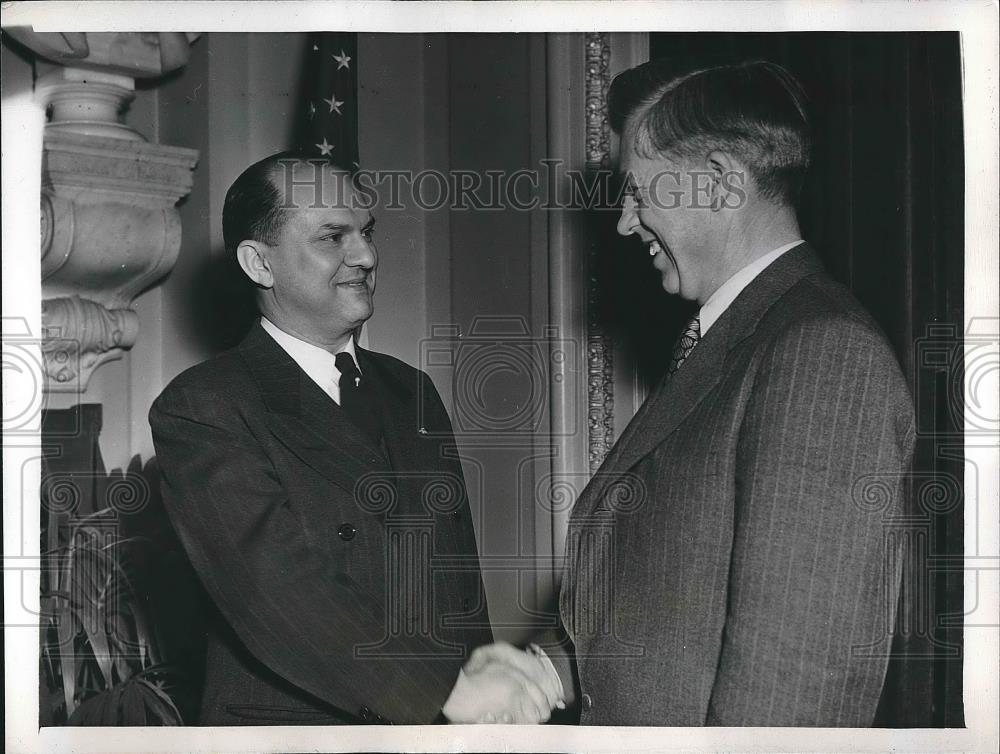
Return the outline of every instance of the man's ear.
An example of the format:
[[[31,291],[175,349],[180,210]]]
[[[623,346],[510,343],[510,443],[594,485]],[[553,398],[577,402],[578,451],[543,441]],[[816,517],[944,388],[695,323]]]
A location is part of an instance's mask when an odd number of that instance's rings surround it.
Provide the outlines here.
[[[271,288],[275,281],[265,251],[265,245],[260,242],[251,240],[245,240],[240,243],[236,251],[236,258],[244,273],[257,285],[264,288]]]
[[[711,188],[710,196],[712,209],[717,210],[723,208],[735,209],[743,205],[746,195],[746,184],[748,176],[743,165],[727,152],[719,150],[713,150],[705,158],[705,169],[710,174]]]

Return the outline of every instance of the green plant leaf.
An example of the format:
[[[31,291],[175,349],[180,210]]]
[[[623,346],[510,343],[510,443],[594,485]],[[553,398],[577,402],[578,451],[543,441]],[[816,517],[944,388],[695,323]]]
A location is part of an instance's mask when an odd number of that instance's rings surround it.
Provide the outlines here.
[[[59,588],[58,579],[59,572],[58,561],[54,554],[59,548],[59,540],[62,527],[60,524],[65,518],[55,513],[50,513],[48,517],[46,536],[47,553],[52,553],[55,562],[46,557],[44,561],[46,567],[43,567],[42,576],[47,580],[54,578],[56,582],[55,584],[49,583],[47,586]]]
[[[74,648],[75,620],[67,600],[64,607],[59,609],[56,619],[56,628],[57,642],[56,653],[58,654],[67,716],[72,716],[75,709],[75,690],[78,667],[74,657]],[[65,579],[71,578],[71,561],[67,558]]]
[[[68,725],[93,726],[115,726],[120,724],[118,712],[121,706],[121,696],[122,690],[120,686],[111,688],[94,695],[82,702],[68,719]]]
[[[137,726],[154,724],[163,725],[179,725],[183,722],[176,706],[168,694],[146,679],[135,677],[111,689],[106,690],[93,696],[81,703],[69,721],[70,725]]]
[[[135,642],[131,627],[123,614],[120,612],[111,617],[114,627],[110,636],[115,646],[115,666],[121,679],[127,679],[142,668],[141,662],[136,662],[134,654],[135,650]]]
[[[42,662],[49,670],[47,681],[55,699],[52,708],[66,711],[57,717],[78,725],[105,725],[182,724],[180,713],[170,695],[172,667],[161,664],[155,631],[134,589],[132,576],[137,572],[127,546],[149,539],[145,537],[116,538],[108,528],[113,512],[107,507],[79,518],[55,515],[46,520],[45,542],[49,554],[43,566],[43,597],[48,613],[42,633]],[[109,479],[95,481],[95,492],[104,488]],[[80,514],[95,507],[91,501],[78,509]]]
[[[137,603],[133,605],[132,614],[135,624],[135,636],[140,654],[140,660],[143,667],[159,665],[160,660],[156,645],[156,638],[147,619],[143,606]]]
[[[138,679],[137,683],[144,691],[149,710],[160,725],[179,725],[183,722],[180,714],[175,704],[169,695],[161,688],[145,679]]]
[[[122,686],[122,703],[119,717],[122,725],[147,725],[146,706],[141,684],[130,680],[125,682]]]
[[[73,571],[73,579],[69,585],[77,609],[94,611],[99,608],[100,589],[106,578],[102,570],[103,565],[93,549],[86,546],[78,546],[72,549]]]
[[[112,662],[112,656],[107,636],[100,621],[85,620],[83,626],[87,639],[91,646],[94,659],[98,666],[104,679],[107,688],[114,685],[111,674]],[[96,622],[97,626],[91,625]]]

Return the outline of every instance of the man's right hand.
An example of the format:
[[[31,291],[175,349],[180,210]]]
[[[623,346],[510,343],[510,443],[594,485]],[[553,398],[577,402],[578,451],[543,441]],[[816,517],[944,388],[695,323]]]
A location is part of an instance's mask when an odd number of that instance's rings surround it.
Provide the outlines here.
[[[462,670],[450,696],[442,710],[445,717],[452,723],[500,722],[507,723],[542,723],[549,719],[552,709],[561,704],[558,678],[553,679],[551,670],[537,657],[503,642],[478,648]]]

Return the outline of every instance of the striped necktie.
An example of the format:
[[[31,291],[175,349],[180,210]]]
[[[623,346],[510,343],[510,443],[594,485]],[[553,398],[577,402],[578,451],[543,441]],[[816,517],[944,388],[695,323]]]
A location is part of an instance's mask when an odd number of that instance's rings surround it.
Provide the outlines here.
[[[677,372],[681,365],[689,356],[699,341],[701,336],[700,327],[700,318],[696,315],[687,325],[675,345],[672,354],[671,361],[666,374],[670,376]]]

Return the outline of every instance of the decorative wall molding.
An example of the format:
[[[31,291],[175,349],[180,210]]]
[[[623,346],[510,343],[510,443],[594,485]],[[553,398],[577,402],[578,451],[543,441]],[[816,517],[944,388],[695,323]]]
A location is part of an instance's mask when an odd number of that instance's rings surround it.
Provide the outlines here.
[[[600,284],[596,274],[600,246],[598,239],[590,238],[587,257],[587,333],[588,403],[588,457],[590,473],[596,472],[614,443],[614,373],[613,342],[599,322]],[[610,136],[606,104],[608,88],[610,84],[610,33],[586,33],[585,38],[586,166],[587,175],[595,175],[599,171],[608,169],[611,157]]]

